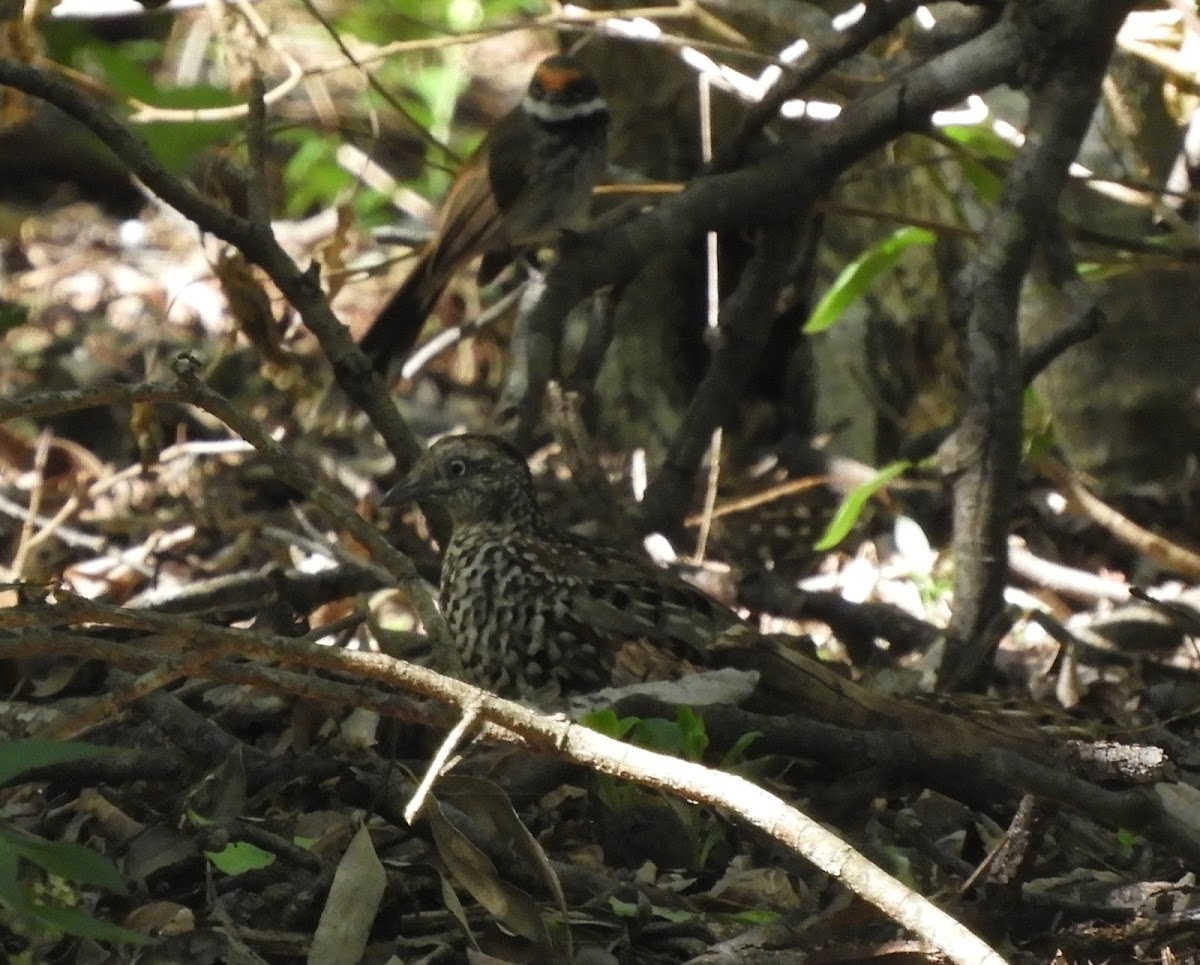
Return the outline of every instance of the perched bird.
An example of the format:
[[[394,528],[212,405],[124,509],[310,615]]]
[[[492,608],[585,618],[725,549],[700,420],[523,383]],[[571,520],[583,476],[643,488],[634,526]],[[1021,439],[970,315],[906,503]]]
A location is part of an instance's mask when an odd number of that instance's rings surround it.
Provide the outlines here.
[[[542,699],[590,691],[610,683],[614,655],[623,642],[645,638],[699,657],[712,638],[740,621],[734,613],[683,580],[637,556],[552,527],[538,505],[530,471],[520,453],[505,442],[486,435],[470,434],[443,438],[421,456],[409,476],[385,495],[384,504],[420,502],[441,507],[451,519],[452,533],[443,558],[440,583],[440,605],[470,681],[505,696]]]
[[[427,317],[454,274],[476,256],[500,253],[550,240],[559,229],[584,227],[593,188],[605,168],[609,114],[595,81],[574,58],[558,54],[541,61],[520,104],[498,121],[457,175],[439,213],[437,233],[425,247],[409,277],[373,321],[360,343],[378,370],[385,371],[393,358],[409,353]]]

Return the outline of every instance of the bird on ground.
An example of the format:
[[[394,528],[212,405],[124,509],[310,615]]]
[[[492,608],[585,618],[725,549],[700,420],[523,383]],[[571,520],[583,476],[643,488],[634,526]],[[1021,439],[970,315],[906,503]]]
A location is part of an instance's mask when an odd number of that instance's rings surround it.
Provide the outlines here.
[[[551,526],[538,504],[531,473],[520,451],[488,435],[468,434],[441,438],[418,459],[409,475],[385,495],[384,504],[420,503],[442,508],[453,528],[443,558],[438,599],[451,637],[461,656],[465,680],[500,695],[544,706],[609,685],[615,654],[628,640],[643,639],[700,663],[754,671],[757,681],[747,706],[762,713],[802,715],[841,727],[909,730],[928,746],[946,754],[986,753],[1000,746],[1035,753],[1045,752],[1046,738],[1040,726],[946,714],[913,700],[868,690],[804,652],[805,640],[759,635],[734,612],[675,575],[634,554]]]
[[[417,502],[442,508],[451,521],[452,531],[442,559],[439,604],[469,681],[504,696],[541,700],[587,692],[610,684],[615,653],[628,640],[645,639],[702,661],[705,648],[716,636],[741,622],[736,614],[695,587],[645,559],[551,526],[538,504],[532,476],[523,456],[506,442],[487,435],[469,434],[442,438],[418,459],[410,474],[384,496],[385,506]]]
[[[498,121],[458,173],[438,214],[438,230],[422,251],[410,275],[376,317],[359,342],[377,370],[386,371],[392,359],[409,354],[426,319],[454,275],[476,256],[487,256],[481,275],[495,274],[494,255],[507,256],[515,250],[551,241],[563,229],[580,230],[585,226],[593,189],[605,169],[609,112],[595,80],[575,58],[556,54],[538,64],[521,103]]]

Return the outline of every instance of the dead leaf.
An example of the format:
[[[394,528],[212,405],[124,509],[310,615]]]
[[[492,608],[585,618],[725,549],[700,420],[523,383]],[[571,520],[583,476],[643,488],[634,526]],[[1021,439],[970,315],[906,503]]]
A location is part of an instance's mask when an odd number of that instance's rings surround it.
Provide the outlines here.
[[[386,884],[386,875],[372,843],[367,829],[364,824],[354,836],[340,861],[307,958],[308,965],[356,965],[362,959]]]

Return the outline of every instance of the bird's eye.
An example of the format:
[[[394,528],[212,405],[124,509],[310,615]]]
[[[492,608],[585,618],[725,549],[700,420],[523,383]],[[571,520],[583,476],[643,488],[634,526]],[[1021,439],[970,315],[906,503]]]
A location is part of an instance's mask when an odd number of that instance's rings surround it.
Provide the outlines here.
[[[450,476],[456,478],[465,476],[467,469],[466,463],[460,459],[453,459],[447,465],[447,470]]]

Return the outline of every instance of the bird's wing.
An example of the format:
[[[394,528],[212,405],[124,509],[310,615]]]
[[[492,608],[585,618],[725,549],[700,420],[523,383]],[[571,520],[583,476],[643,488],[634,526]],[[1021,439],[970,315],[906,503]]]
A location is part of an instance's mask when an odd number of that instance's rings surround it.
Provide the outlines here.
[[[489,135],[487,148],[489,161],[487,174],[491,192],[502,210],[508,210],[527,189],[534,175],[534,165],[537,155],[530,140],[537,131],[531,123],[521,123],[519,112],[523,109],[519,107],[495,125]]]
[[[655,642],[684,644],[692,658],[700,656],[716,635],[741,621],[735,613],[688,582],[634,554],[596,544],[569,534],[561,534],[553,543],[531,539],[515,549],[548,574],[568,574],[572,592],[568,596],[569,618],[603,638],[645,638]]]
[[[466,163],[454,181],[439,211],[439,230],[427,255],[428,272],[436,276],[444,272],[443,285],[451,274],[472,258],[502,244],[500,211],[485,172],[479,169],[486,161],[486,140]]]

